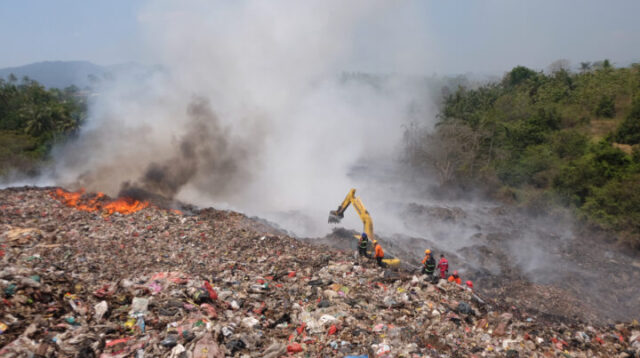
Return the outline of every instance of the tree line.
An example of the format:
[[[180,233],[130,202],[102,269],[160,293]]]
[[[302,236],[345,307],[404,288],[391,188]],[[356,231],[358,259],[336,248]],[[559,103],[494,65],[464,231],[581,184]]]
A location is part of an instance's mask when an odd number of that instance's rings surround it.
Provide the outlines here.
[[[555,63],[547,74],[521,66],[513,68],[500,81],[469,89],[461,86],[444,97],[436,128],[411,128],[406,135],[407,162],[424,174],[436,172],[441,185],[465,189],[482,188],[494,197],[539,212],[546,212],[558,207],[571,207],[578,217],[588,223],[611,232],[623,243],[640,250],[640,139],[640,63],[623,68],[615,68],[606,60],[595,63],[582,63],[579,72],[574,73],[563,63]]]
[[[77,87],[71,86],[64,89],[47,89],[37,82],[26,77],[19,80],[11,74],[6,80],[0,77],[0,144],[0,176],[5,175],[15,170],[25,173],[34,174],[41,162],[46,159],[52,146],[56,143],[64,140],[76,132],[86,116],[87,110],[86,98]]]

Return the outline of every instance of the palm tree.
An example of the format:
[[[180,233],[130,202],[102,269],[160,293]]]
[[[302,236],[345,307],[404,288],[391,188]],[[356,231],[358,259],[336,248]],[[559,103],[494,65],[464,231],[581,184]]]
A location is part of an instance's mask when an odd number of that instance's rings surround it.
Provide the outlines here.
[[[591,68],[591,62],[581,62],[580,64],[582,73],[583,72],[588,72]]]

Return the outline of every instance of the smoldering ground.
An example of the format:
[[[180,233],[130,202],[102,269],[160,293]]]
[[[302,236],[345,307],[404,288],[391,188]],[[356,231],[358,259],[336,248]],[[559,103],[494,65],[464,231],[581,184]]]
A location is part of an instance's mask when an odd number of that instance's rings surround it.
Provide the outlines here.
[[[215,196],[230,190],[240,190],[250,178],[249,168],[244,166],[248,159],[250,149],[254,151],[258,148],[255,139],[250,145],[241,141],[230,142],[228,134],[228,130],[222,127],[217,117],[206,100],[196,98],[187,107],[186,131],[179,139],[174,151],[174,156],[160,162],[151,161],[142,176],[137,181],[124,183],[122,190],[129,191],[136,188],[171,199],[175,197],[182,187],[188,183],[193,182],[203,191]]]

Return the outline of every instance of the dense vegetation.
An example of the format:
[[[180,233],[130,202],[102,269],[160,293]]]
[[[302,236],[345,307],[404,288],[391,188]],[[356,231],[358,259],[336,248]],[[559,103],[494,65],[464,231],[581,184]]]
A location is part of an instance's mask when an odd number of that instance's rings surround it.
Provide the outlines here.
[[[25,78],[19,81],[13,76],[9,76],[8,80],[0,79],[0,176],[6,175],[15,170],[25,173],[33,173],[39,163],[46,158],[52,145],[66,138],[75,132],[81,123],[86,113],[86,102],[76,87],[68,87],[63,90],[55,89],[47,89],[35,81]]]
[[[414,166],[431,171],[436,170],[442,184],[458,186],[467,189],[481,187],[503,200],[508,200],[538,212],[547,212],[560,205],[574,208],[582,220],[618,234],[620,241],[640,249],[640,65],[614,69],[607,60],[593,65],[584,62],[580,73],[572,73],[564,66],[558,66],[547,74],[519,66],[505,75],[502,81],[471,89],[461,87],[446,97],[435,130],[408,131],[408,158]]]

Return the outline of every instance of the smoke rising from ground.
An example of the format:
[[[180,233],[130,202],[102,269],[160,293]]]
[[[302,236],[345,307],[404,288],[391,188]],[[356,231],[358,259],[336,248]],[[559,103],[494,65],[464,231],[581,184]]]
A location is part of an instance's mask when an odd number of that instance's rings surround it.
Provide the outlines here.
[[[241,164],[247,160],[248,154],[248,146],[241,142],[230,142],[228,138],[228,131],[220,126],[219,120],[206,101],[201,99],[195,99],[187,106],[187,114],[184,124],[186,131],[176,143],[173,156],[161,162],[154,161],[149,163],[141,178],[132,183],[125,183],[123,189],[137,188],[169,198],[174,198],[183,187],[191,182],[198,183],[203,180],[206,184],[201,189],[214,195],[233,189],[240,189],[241,185],[245,185],[248,174]]]
[[[56,150],[58,182],[116,194],[122,189],[134,187],[201,205],[218,205],[267,216],[276,212],[302,211],[320,225],[298,233],[307,235],[325,233],[326,211],[334,206],[354,183],[348,175],[353,166],[366,159],[372,162],[393,160],[397,155],[404,126],[417,111],[425,118],[434,112],[424,82],[405,75],[371,76],[346,73],[349,69],[368,69],[387,72],[421,72],[431,59],[424,56],[428,44],[420,31],[412,35],[404,28],[420,25],[417,18],[408,23],[410,8],[375,2],[300,2],[286,1],[267,4],[256,1],[231,3],[194,2],[178,7],[170,2],[152,2],[139,17],[147,30],[149,50],[165,69],[143,79],[123,78],[104,84],[91,107],[90,117],[78,140]],[[379,61],[369,55],[381,56]]]

